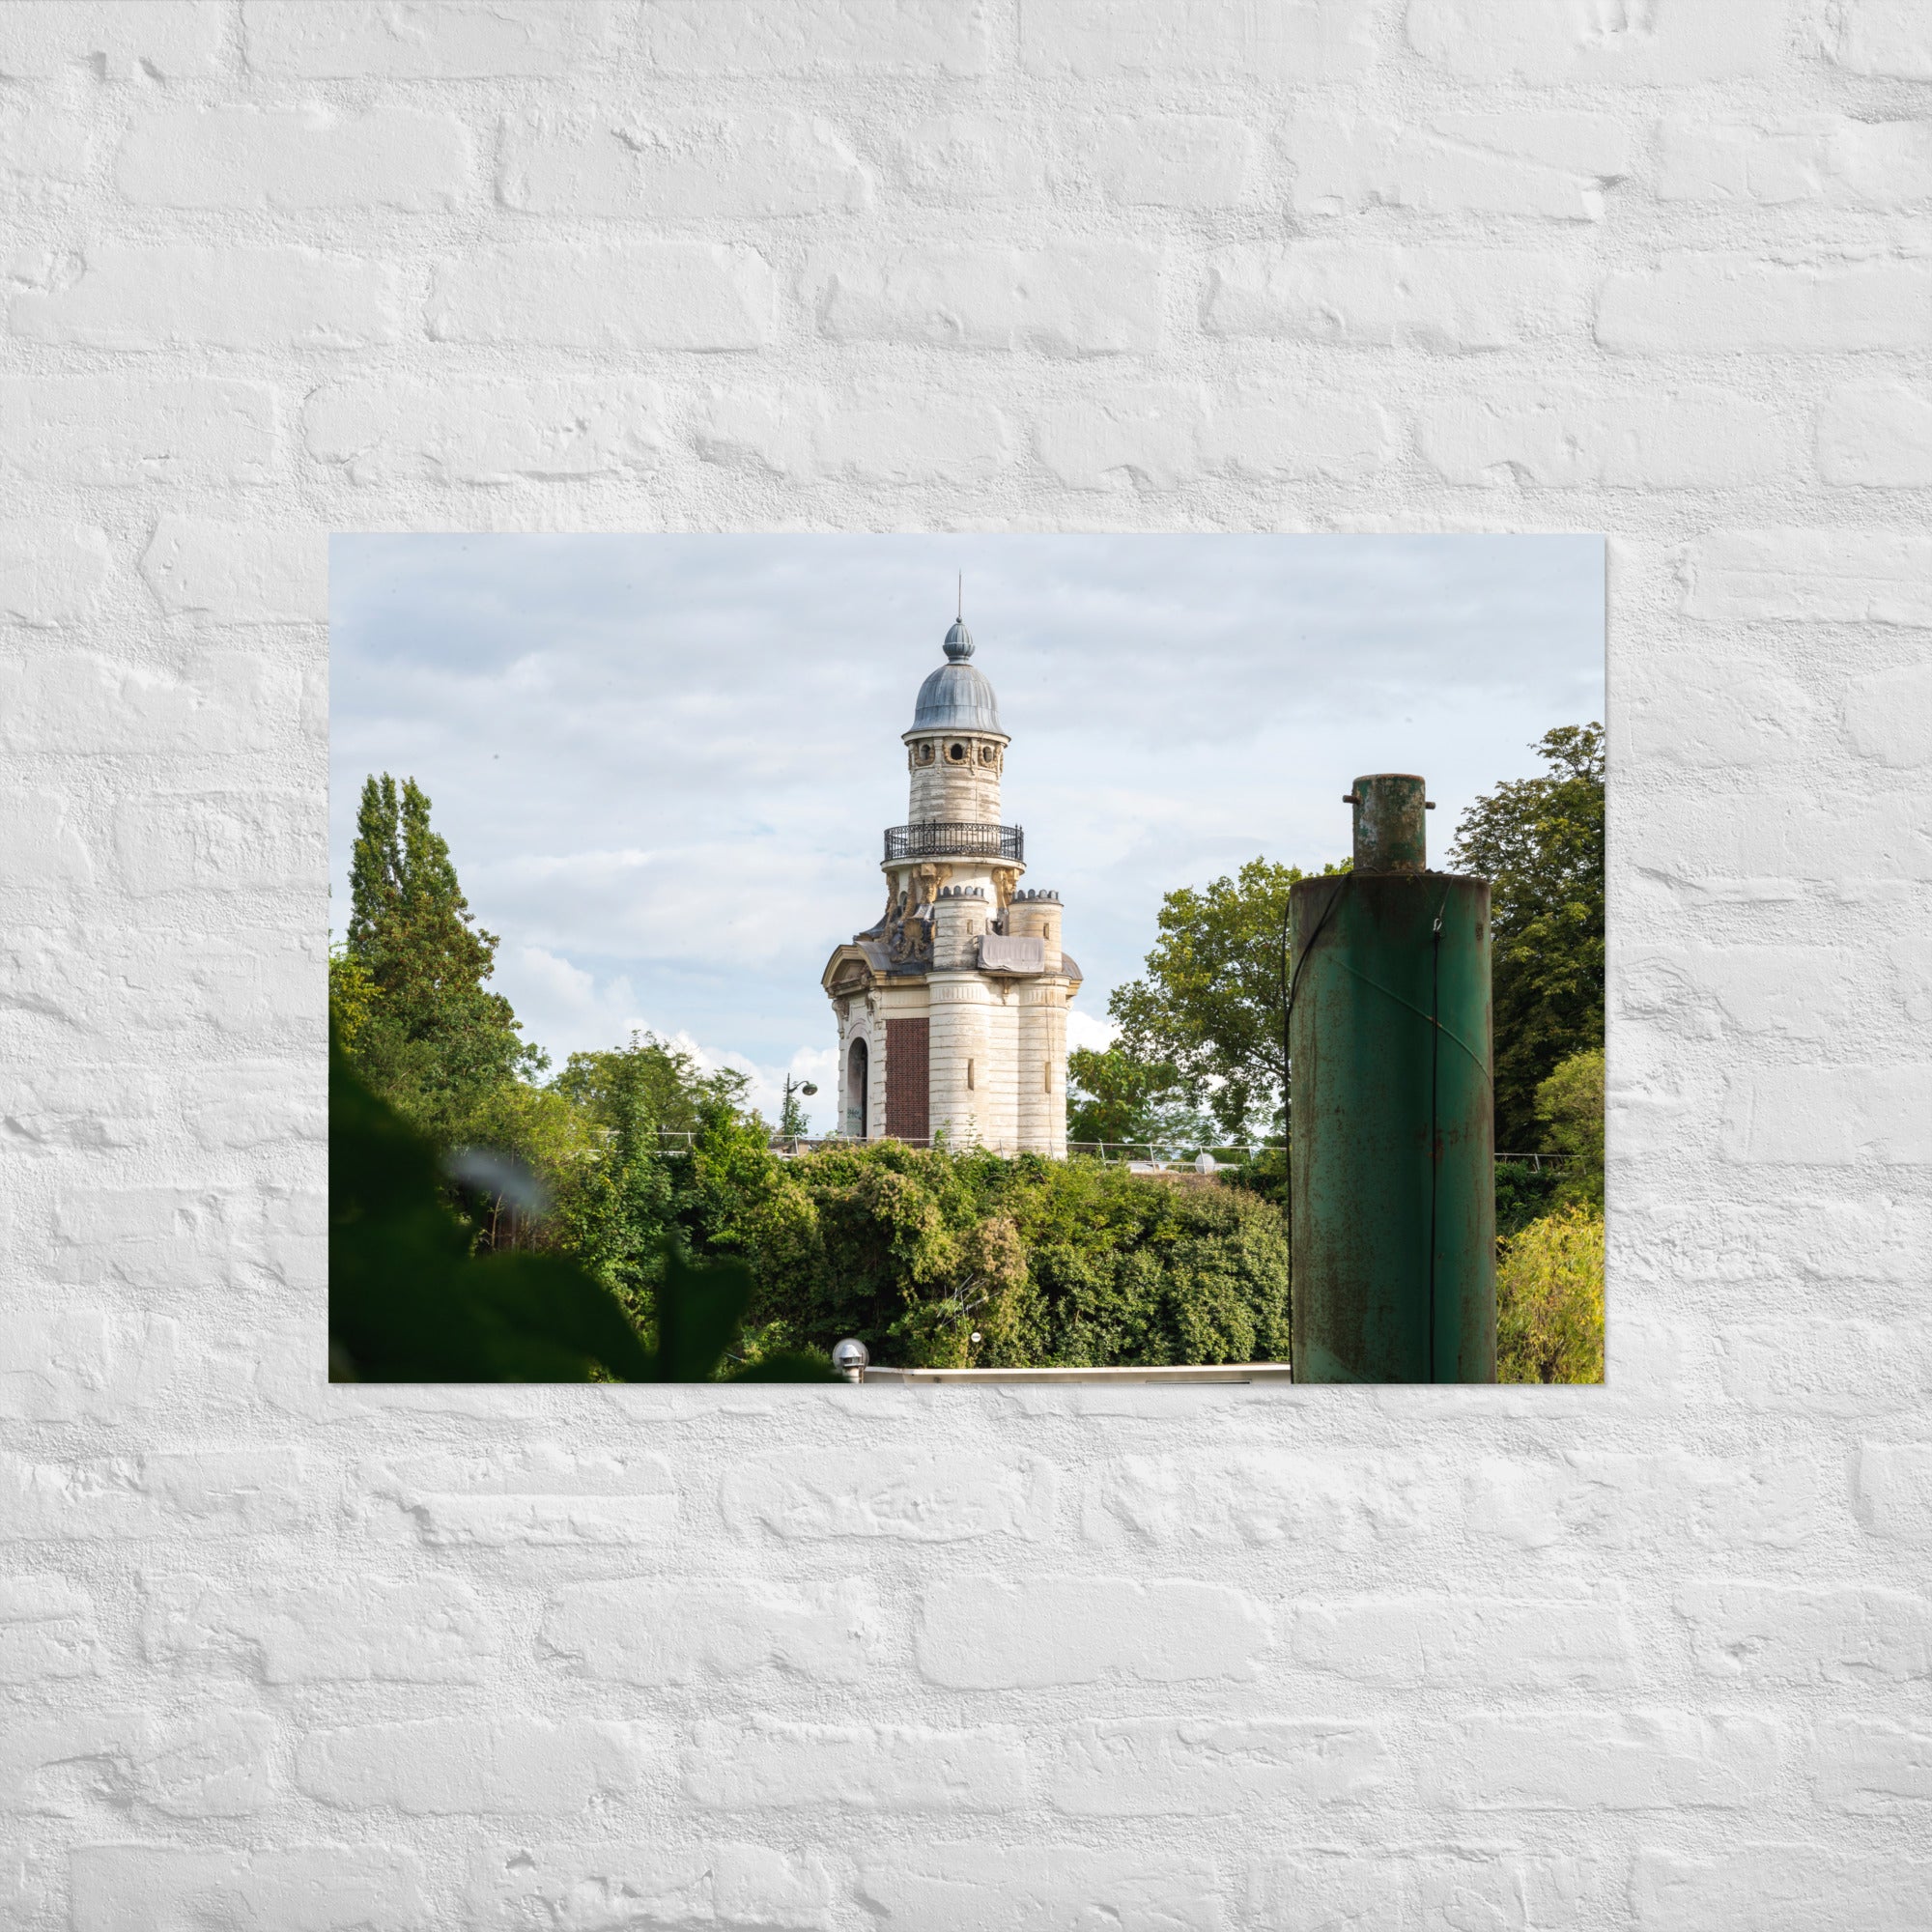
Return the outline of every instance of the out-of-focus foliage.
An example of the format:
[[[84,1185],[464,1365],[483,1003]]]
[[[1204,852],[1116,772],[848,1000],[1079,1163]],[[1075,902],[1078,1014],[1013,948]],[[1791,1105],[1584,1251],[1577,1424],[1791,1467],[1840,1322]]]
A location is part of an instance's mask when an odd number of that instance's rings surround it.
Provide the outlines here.
[[[650,1379],[651,1363],[635,1328],[607,1292],[568,1261],[531,1253],[473,1258],[473,1233],[445,1205],[439,1185],[439,1152],[357,1076],[339,1047],[332,1047],[330,1072],[330,1374],[339,1380],[584,1380],[598,1368],[621,1379]]]
[[[330,1373],[333,1379],[401,1381],[716,1380],[756,1289],[742,1264],[695,1264],[668,1244],[661,1256],[646,1323],[583,1268],[558,1255],[529,1252],[474,1254],[476,1233],[444,1205],[437,1149],[372,1092],[335,1042],[330,1043]],[[723,1378],[828,1379],[830,1361],[799,1351],[767,1351],[761,1362]]]
[[[1537,1090],[1537,1112],[1545,1126],[1545,1146],[1565,1160],[1557,1201],[1578,1203],[1602,1212],[1605,1205],[1605,1060],[1603,1048],[1594,1048],[1564,1059]]]
[[[1498,1380],[1503,1382],[1597,1383],[1604,1379],[1605,1238],[1603,1215],[1574,1203],[1527,1226],[1501,1244],[1498,1271]]]
[[[1453,867],[1492,881],[1493,997],[1497,1149],[1506,1151],[1540,1151],[1537,1090],[1563,1060],[1605,1044],[1605,746],[1601,724],[1552,729],[1535,747],[1549,768],[1543,778],[1505,782],[1474,803],[1460,822],[1451,854]]]

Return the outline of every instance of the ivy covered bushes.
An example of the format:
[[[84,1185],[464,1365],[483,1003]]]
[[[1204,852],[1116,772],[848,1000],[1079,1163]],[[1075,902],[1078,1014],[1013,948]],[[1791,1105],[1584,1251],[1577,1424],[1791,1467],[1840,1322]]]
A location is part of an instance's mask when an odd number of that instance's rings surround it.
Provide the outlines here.
[[[761,1131],[716,1117],[694,1151],[692,1234],[708,1253],[742,1255],[759,1285],[752,1315],[766,1347],[821,1347],[856,1334],[881,1363],[907,1366],[1093,1366],[1287,1360],[1289,1345],[1288,1251],[1278,1210],[1250,1193],[1136,1176],[1118,1166],[908,1148],[894,1142],[828,1149],[783,1160],[766,1151]]]

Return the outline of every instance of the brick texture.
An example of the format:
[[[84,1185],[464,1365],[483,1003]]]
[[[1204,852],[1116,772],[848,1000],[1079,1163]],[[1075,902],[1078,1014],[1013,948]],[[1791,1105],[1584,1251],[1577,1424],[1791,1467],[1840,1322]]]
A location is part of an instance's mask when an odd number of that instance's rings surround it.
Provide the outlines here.
[[[72,0],[0,4],[0,1921],[39,1932],[408,1932],[430,1926],[1237,1932],[1282,1924],[1896,1932],[1924,1921],[1932,1781],[1932,932],[1923,790],[1932,760],[1931,14],[1911,0]],[[1604,529],[1611,539],[1613,1267],[1608,1386],[1582,1392],[973,1392],[334,1390],[322,1384],[325,608],[331,529],[772,528]]]

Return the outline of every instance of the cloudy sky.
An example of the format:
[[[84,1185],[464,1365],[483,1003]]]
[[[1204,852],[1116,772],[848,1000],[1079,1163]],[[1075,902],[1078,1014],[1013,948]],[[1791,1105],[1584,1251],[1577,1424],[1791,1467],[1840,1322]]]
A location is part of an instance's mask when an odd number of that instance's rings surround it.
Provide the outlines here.
[[[1088,976],[1074,1012],[1074,1043],[1103,1039],[1107,991],[1138,973],[1164,892],[1230,871],[1257,854],[1309,867],[1347,854],[1350,817],[1340,797],[1358,773],[1420,771],[1435,797],[1432,859],[1440,859],[1466,804],[1499,781],[1542,770],[1529,748],[1548,728],[1603,717],[1604,557],[1596,536],[963,536],[339,535],[331,543],[331,924],[342,931],[356,796],[365,774],[386,770],[423,784],[479,922],[500,936],[497,982],[554,1061],[648,1028],[748,1073],[768,1115],[785,1069],[820,1084],[813,1123],[829,1127],[834,1022],[818,980],[831,949],[878,916],[881,830],[907,817],[902,732],[953,613],[954,573],[964,572],[967,620],[1009,734],[1004,817],[1026,828],[1030,884],[1063,894],[1067,946]]]

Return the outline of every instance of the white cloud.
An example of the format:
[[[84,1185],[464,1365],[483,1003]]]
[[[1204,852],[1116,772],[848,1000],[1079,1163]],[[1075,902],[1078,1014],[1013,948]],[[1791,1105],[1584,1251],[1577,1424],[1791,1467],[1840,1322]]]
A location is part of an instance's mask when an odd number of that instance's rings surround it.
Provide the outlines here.
[[[573,1051],[605,1049],[624,1044],[634,1033],[652,1034],[690,1055],[702,1071],[731,1068],[748,1076],[747,1100],[775,1124],[781,1116],[784,1076],[817,1085],[820,1095],[804,1102],[813,1132],[831,1132],[835,1127],[837,1046],[801,1047],[787,1063],[769,1063],[735,1047],[702,1041],[687,1028],[655,1024],[639,1010],[628,978],[620,976],[604,983],[564,957],[536,947],[524,947],[506,963],[516,989],[513,1001],[528,1037],[546,1045],[556,1068]]]
[[[1112,1045],[1120,1031],[1118,1024],[1099,1014],[1081,1010],[1076,1007],[1068,1009],[1066,1031],[1068,1049],[1083,1048],[1104,1052]]]
[[[514,955],[524,983],[548,1001],[553,1009],[582,1012],[601,1007],[594,976],[574,966],[566,959],[538,947],[526,946],[517,949]],[[628,982],[624,982],[628,998]]]

